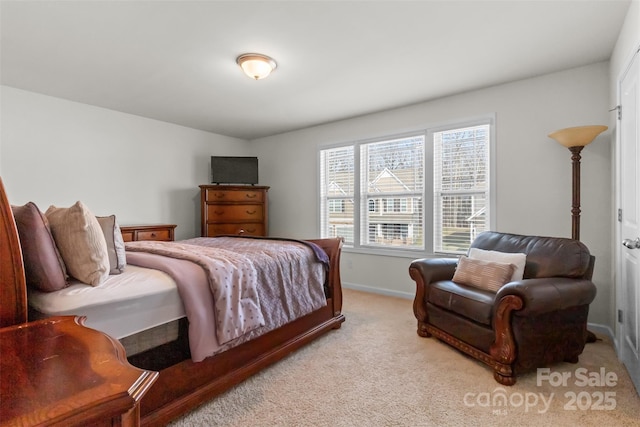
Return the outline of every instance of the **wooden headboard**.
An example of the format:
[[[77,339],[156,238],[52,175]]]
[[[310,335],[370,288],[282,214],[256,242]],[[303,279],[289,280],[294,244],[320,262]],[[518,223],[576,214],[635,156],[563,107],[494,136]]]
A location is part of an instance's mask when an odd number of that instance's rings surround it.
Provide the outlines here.
[[[5,190],[1,177],[0,180],[0,227],[1,231],[0,238],[0,327],[4,327],[27,322],[27,303],[25,274],[19,237],[12,211]]]

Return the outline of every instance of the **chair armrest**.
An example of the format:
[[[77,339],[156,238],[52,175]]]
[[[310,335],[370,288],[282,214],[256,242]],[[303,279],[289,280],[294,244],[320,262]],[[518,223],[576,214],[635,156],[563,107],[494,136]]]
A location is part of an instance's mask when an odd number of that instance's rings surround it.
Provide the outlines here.
[[[444,280],[452,280],[458,260],[457,258],[426,258],[422,259],[414,260],[411,264],[409,269],[411,277],[415,280],[418,279],[413,275],[417,273],[420,275],[425,285],[428,285],[433,282]]]
[[[572,307],[591,304],[596,294],[596,288],[591,280],[553,277],[555,278],[546,278],[526,279],[509,283],[502,287],[496,295],[496,302],[508,295],[514,295],[520,298],[523,303],[522,309],[513,312],[514,315],[527,316],[561,310]]]
[[[409,268],[410,277],[416,282],[416,292],[413,304],[414,315],[418,321],[418,334],[422,336],[430,336],[428,331],[424,327],[428,322],[428,314],[426,310],[426,300],[428,296],[430,284],[437,281],[445,280],[449,280],[453,277],[457,263],[457,259],[453,258],[426,258],[413,261]]]

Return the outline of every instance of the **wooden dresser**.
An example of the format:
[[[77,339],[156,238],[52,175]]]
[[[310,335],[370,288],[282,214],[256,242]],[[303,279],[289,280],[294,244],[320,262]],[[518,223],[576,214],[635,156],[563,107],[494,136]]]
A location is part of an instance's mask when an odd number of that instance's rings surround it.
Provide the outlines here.
[[[145,225],[138,225],[122,226],[120,227],[124,242],[145,240],[164,241],[174,241],[174,232],[176,225],[174,224],[149,224]]]
[[[256,236],[268,236],[268,191],[270,187],[264,186],[209,185],[201,185],[201,236],[210,237],[226,234],[242,234]]]
[[[74,426],[140,426],[140,400],[158,377],[158,373],[133,367],[127,361],[123,347],[118,341],[101,332],[82,326],[83,318],[74,316],[59,316],[0,329],[0,346],[2,356],[0,360],[0,426],[29,426],[40,425],[69,427]]]

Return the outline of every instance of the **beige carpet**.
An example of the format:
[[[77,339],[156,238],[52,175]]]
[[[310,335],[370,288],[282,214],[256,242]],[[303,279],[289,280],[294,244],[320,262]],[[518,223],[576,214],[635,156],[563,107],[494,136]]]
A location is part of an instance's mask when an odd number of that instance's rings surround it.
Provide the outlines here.
[[[618,362],[611,343],[604,341],[588,344],[577,365],[559,364],[550,368],[549,377],[553,380],[569,375],[564,385],[552,386],[548,380],[537,386],[537,373],[521,376],[513,387],[504,387],[495,382],[489,368],[434,339],[418,337],[412,310],[413,301],[348,290],[344,292],[344,312],[347,320],[340,329],[330,333],[171,424],[175,426],[412,426],[640,426],[640,400],[624,367]]]

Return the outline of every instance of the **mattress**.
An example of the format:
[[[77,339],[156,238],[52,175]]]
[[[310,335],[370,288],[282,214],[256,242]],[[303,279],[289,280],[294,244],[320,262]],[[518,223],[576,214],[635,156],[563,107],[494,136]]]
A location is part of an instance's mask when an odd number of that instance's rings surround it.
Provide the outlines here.
[[[85,326],[99,330],[117,339],[121,339],[172,321],[185,317],[185,311],[174,280],[164,272],[128,264],[122,274],[109,276],[106,281],[95,287],[72,280],[69,286],[61,290],[53,292],[43,292],[28,288],[28,299],[30,307],[44,317],[64,315],[86,316]]]

